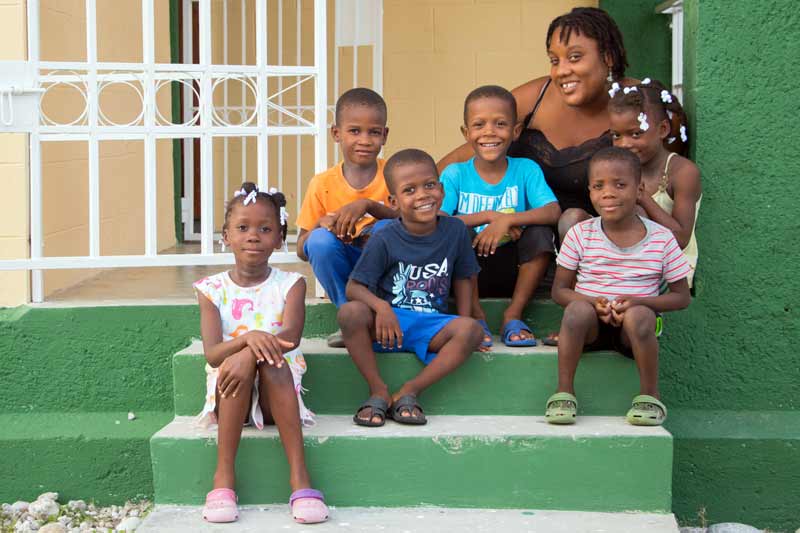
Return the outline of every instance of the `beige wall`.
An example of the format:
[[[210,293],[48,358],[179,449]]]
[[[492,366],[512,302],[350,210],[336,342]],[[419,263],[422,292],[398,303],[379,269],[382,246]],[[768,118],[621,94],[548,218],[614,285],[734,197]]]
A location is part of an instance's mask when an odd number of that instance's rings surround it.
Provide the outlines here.
[[[430,152],[437,160],[464,141],[458,129],[463,121],[463,100],[469,91],[483,84],[497,84],[511,89],[531,79],[547,74],[549,67],[544,44],[547,28],[551,20],[575,6],[597,6],[597,1],[575,0],[384,0],[384,95],[388,103],[390,133],[387,154],[408,147],[418,147]]]
[[[27,257],[29,253],[28,242],[28,183],[27,160],[27,136],[23,134],[0,134],[0,177],[2,184],[0,199],[0,259],[15,259]],[[25,0],[10,0],[0,3],[0,60],[26,60]],[[23,270],[11,272],[0,272],[0,306],[12,306],[24,303],[29,300],[29,274]]]

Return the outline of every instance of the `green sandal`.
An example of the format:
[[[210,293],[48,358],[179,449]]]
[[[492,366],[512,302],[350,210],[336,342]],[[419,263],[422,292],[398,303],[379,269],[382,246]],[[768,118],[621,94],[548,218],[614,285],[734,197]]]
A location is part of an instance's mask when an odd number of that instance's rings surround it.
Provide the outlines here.
[[[565,392],[559,392],[554,394],[547,400],[545,418],[548,423],[562,425],[575,424],[578,404],[576,397],[572,394]]]
[[[655,397],[648,395],[638,395],[632,399],[632,407],[628,412],[626,418],[628,423],[639,426],[657,426],[662,425],[667,416],[667,409],[665,405]]]

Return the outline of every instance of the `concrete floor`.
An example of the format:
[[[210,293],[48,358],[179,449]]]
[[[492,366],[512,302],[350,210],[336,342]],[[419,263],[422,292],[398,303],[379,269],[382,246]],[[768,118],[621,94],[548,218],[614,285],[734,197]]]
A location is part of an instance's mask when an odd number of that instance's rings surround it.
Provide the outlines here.
[[[192,283],[204,277],[230,268],[230,266],[214,265],[210,266],[186,266],[106,269],[95,276],[70,287],[59,290],[46,298],[46,303],[57,304],[88,304],[113,302],[118,304],[151,303],[160,301],[172,303],[188,303],[197,302],[192,287]],[[277,267],[283,270],[299,272],[306,276],[308,285],[307,297],[314,298],[315,282],[310,264],[297,259],[297,262],[278,264]],[[191,253],[200,253],[200,243],[187,243],[162,252],[166,254]],[[294,253],[294,245],[289,245],[289,252]]]
[[[201,519],[201,507],[185,506],[157,506],[137,530],[138,533],[221,532],[235,531],[240,532],[288,531],[316,533],[331,532],[346,532],[448,533],[459,532],[482,533],[513,532],[562,533],[679,533],[674,515],[668,514],[570,512],[562,511],[430,508],[332,508],[330,520],[321,524],[303,525],[293,522],[290,516],[288,505],[242,506],[239,520],[231,524],[208,524]]]

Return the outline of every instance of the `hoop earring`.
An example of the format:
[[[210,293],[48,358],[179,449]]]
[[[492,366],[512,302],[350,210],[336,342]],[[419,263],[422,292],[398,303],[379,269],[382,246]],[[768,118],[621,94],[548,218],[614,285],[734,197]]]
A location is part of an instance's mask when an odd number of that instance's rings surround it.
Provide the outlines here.
[[[608,83],[612,83],[614,80],[613,74],[611,68],[609,68],[607,77],[607,81]]]

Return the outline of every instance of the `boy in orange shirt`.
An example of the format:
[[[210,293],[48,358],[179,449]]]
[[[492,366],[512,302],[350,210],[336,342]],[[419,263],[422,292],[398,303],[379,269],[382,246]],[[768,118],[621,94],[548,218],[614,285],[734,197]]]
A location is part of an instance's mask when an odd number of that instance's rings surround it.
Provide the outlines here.
[[[386,104],[382,97],[370,89],[354,88],[341,95],[336,104],[335,123],[331,128],[331,135],[341,148],[343,159],[341,163],[313,177],[304,198],[297,224],[300,230],[297,243],[297,255],[305,261],[310,262],[315,275],[337,308],[346,302],[345,289],[350,273],[358,260],[368,237],[380,227],[379,220],[397,218],[397,212],[389,206],[389,193],[383,175],[385,160],[377,158],[388,136]],[[344,346],[340,331],[327,339],[330,346]]]

